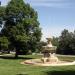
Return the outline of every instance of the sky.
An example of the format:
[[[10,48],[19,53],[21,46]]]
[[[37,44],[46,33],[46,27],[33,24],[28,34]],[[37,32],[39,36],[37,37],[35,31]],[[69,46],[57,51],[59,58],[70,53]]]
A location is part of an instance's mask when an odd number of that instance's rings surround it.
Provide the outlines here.
[[[67,29],[72,32],[75,30],[75,0],[24,0],[25,2],[30,4],[38,13],[38,19],[40,23],[40,26],[42,30],[43,35],[42,36],[42,40],[45,40],[45,38],[54,36],[57,37],[61,35],[62,30]],[[8,1],[11,1],[9,0],[0,0],[2,3],[2,5],[7,5]]]

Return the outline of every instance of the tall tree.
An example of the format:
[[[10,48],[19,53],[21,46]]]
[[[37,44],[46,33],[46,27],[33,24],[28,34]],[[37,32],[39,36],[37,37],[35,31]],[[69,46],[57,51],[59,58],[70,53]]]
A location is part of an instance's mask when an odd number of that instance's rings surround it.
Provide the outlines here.
[[[2,27],[3,21],[5,14],[5,7],[0,6],[0,27]]]
[[[67,30],[65,29],[64,29],[61,34],[60,38],[58,39],[60,39],[59,42],[59,48],[58,52],[62,54],[72,54],[73,52],[70,45],[71,45],[72,37],[71,33]]]
[[[74,55],[75,53],[75,31],[73,32],[71,32],[72,38],[70,45],[71,48],[73,52]]]
[[[41,38],[41,28],[40,30],[38,19],[37,21],[38,17],[37,12],[28,4],[24,3],[24,1],[22,0],[11,0],[6,7],[5,12],[5,19],[4,17],[5,23],[4,27],[1,32],[2,34],[3,35],[7,37],[8,37],[8,38],[11,43],[11,46],[12,44],[15,50],[16,48],[16,58],[19,53],[19,51],[22,51],[26,53],[29,51],[27,50],[35,50],[38,43],[36,42],[39,42]]]

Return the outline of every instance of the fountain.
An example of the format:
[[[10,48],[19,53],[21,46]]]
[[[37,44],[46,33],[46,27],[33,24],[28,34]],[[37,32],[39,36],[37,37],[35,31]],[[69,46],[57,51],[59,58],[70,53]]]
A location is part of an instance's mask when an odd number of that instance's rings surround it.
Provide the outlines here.
[[[75,61],[71,62],[65,61],[60,61],[56,55],[56,51],[57,47],[52,45],[51,41],[53,40],[50,38],[46,38],[47,40],[47,45],[42,47],[42,51],[41,52],[43,53],[43,57],[39,59],[34,59],[26,60],[23,62],[20,63],[23,64],[29,64],[43,66],[58,66],[71,65],[75,65]]]
[[[53,63],[57,63],[58,61],[58,59],[55,54],[56,53],[56,49],[57,47],[52,45],[51,40],[53,39],[49,38],[45,38],[47,39],[47,46],[43,46],[42,51],[42,52],[44,56],[45,57],[42,57],[41,61],[43,61],[43,63],[48,63],[46,62]]]

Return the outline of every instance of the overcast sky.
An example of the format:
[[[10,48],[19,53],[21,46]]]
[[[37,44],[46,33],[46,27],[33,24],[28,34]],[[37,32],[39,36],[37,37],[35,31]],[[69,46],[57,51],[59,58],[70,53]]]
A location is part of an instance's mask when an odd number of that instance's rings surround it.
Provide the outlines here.
[[[44,39],[47,37],[52,36],[59,36],[62,30],[64,29],[68,29],[70,31],[74,31],[75,27],[75,0],[23,0],[27,3],[31,3],[30,4],[38,13],[38,17],[39,15],[38,19],[40,23],[40,27],[42,28],[43,37],[41,38]],[[2,3],[2,5],[6,5],[7,4],[9,0],[0,0]]]

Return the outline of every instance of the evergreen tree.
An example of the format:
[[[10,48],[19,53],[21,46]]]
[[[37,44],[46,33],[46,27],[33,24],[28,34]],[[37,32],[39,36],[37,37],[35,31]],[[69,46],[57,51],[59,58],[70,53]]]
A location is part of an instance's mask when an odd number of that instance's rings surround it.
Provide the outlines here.
[[[70,45],[73,43],[71,43],[72,39],[72,36],[70,32],[68,30],[64,29],[61,34],[60,39],[59,37],[59,42],[58,53],[65,54],[72,54],[73,53],[72,49]]]

